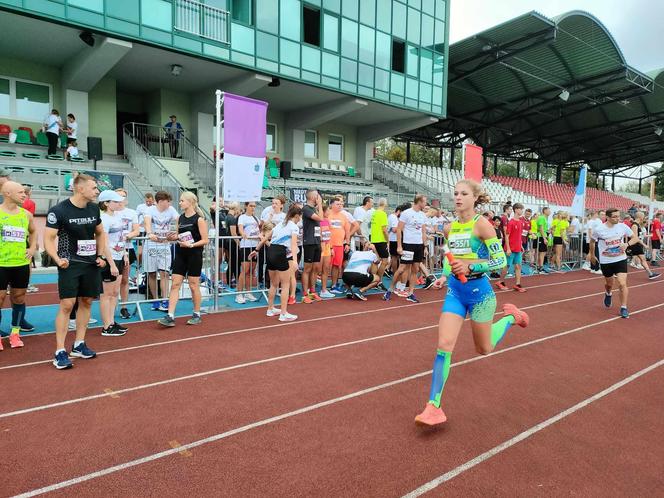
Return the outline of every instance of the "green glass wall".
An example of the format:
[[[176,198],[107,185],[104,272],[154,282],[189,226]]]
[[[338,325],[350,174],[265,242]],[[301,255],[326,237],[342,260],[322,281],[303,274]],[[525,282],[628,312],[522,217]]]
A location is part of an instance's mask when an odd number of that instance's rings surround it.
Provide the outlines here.
[[[92,29],[127,39],[146,42],[284,77],[443,117],[446,111],[446,95],[449,0],[201,0],[202,4],[231,11],[230,30],[230,45],[174,29],[176,0],[0,0],[0,7]],[[302,4],[320,10],[320,47],[303,43]],[[392,70],[392,38],[405,42],[405,73]]]

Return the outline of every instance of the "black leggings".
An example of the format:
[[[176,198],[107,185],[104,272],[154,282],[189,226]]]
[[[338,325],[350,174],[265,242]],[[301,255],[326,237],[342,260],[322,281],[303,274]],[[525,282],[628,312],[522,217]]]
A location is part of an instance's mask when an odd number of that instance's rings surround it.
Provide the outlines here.
[[[52,155],[57,153],[57,148],[59,139],[59,135],[51,132],[47,132],[46,134],[48,142],[48,150],[47,154]]]

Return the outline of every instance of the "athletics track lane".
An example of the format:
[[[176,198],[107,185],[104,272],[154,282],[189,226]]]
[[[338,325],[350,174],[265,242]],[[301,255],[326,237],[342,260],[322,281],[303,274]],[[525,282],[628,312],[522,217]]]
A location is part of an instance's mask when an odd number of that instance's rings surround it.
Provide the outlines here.
[[[296,360],[297,365],[286,365],[276,368],[272,365],[264,369],[259,369],[258,375],[253,379],[238,379],[239,389],[229,393],[232,399],[231,406],[223,406],[235,415],[237,415],[236,411],[244,412],[246,418],[245,423],[258,419],[266,411],[275,411],[265,415],[275,414],[302,406],[307,402],[310,395],[314,401],[325,399],[327,394],[331,397],[338,390],[340,395],[350,391],[354,387],[353,382],[364,381],[360,388],[393,378],[417,371],[417,367],[422,365],[422,361],[419,357],[424,356],[427,367],[430,362],[431,350],[430,344],[423,344],[422,337],[402,343],[389,340],[382,344],[377,352],[379,356],[384,354],[400,358],[404,351],[415,347],[416,351],[412,353],[413,357],[408,356],[406,363],[403,367],[403,374],[398,365],[388,360],[384,366],[381,360],[378,365],[382,371],[377,378],[375,373],[371,371],[365,372],[366,364],[376,360],[372,351],[376,352],[375,345],[363,352],[353,350],[336,357],[337,351],[329,358],[324,358],[324,367],[320,368],[315,361],[307,364],[311,359],[304,359],[304,365],[300,365],[300,359]],[[204,396],[194,396],[194,400],[182,399],[184,393],[177,391],[153,398],[148,394],[147,399],[142,399],[144,393],[139,393],[141,398],[136,400],[136,393],[129,394],[116,400],[108,400],[100,407],[95,408],[91,406],[95,401],[84,407],[79,411],[78,406],[64,408],[66,414],[75,414],[77,418],[91,418],[95,420],[94,414],[99,412],[98,423],[103,427],[93,429],[88,437],[93,437],[92,444],[96,446],[99,442],[93,440],[99,436],[99,432],[107,432],[107,437],[103,440],[102,448],[108,448],[109,438],[114,434],[124,438],[123,429],[123,424],[133,424],[138,423],[140,427],[130,427],[130,433],[125,436],[132,440],[124,442],[130,446],[137,434],[142,435],[135,442],[139,443],[135,449],[139,454],[145,454],[147,450],[158,451],[164,448],[163,433],[171,434],[170,429],[164,426],[175,425],[172,429],[179,435],[177,439],[184,443],[210,433],[209,427],[219,427],[219,421],[216,412],[210,416],[209,407],[201,406],[208,403],[213,404],[218,401],[216,394],[219,389],[229,391],[228,382],[223,382],[216,388],[211,391],[198,388],[198,394],[202,392]],[[86,458],[83,450],[77,451],[73,444],[68,453],[74,460],[69,462],[73,467],[74,475],[91,465],[93,469],[103,465],[103,454],[96,458],[94,453]],[[126,420],[128,413],[139,413],[140,410],[152,406],[158,407],[159,413],[147,413],[147,421],[143,416],[140,421]],[[44,423],[49,424],[44,418],[52,418],[54,411],[63,409],[56,409],[50,414],[40,420],[31,421],[25,417],[32,417],[36,414],[20,417],[21,423],[33,427],[40,427]],[[311,376],[312,371],[320,373],[323,381],[313,386],[304,386],[310,389],[300,389]],[[645,288],[638,296],[633,293],[634,302],[640,300],[645,307],[646,303]],[[345,362],[350,363],[349,369],[339,369],[344,375],[336,375],[334,366],[341,366]],[[229,427],[223,427],[221,430],[242,425],[242,420],[232,420]],[[250,404],[257,399],[267,401],[266,406],[259,406]],[[464,357],[464,350],[460,349],[459,354],[454,356],[456,362]],[[112,405],[108,402],[123,406],[117,410],[108,410]],[[145,441],[151,441],[155,442],[156,450],[151,445],[146,449]],[[423,395],[417,388],[418,408]],[[254,397],[250,397],[250,403],[246,403],[246,392],[251,392]],[[279,376],[284,377],[283,370],[287,370],[285,382],[279,382]],[[108,453],[117,453],[112,443]],[[257,388],[254,396],[251,388],[252,382]],[[467,356],[474,356],[470,353],[471,347],[466,347]],[[187,389],[197,391],[196,387],[188,384]],[[172,401],[173,406],[168,405],[171,397],[179,398]],[[545,318],[546,314],[542,313],[540,317],[540,324]],[[244,397],[244,404],[241,400],[236,401],[234,397]],[[230,442],[232,438],[222,443],[224,447]],[[20,457],[16,460],[21,463],[24,459]],[[48,469],[44,469],[44,474],[49,474]],[[252,377],[251,371],[245,376]],[[519,332],[511,335],[516,338]],[[560,317],[567,319],[564,313]],[[143,433],[147,428],[147,432],[143,438]],[[435,330],[430,336],[435,337]],[[40,444],[35,439],[32,443]],[[408,411],[414,410],[412,405]],[[409,344],[416,341],[417,345]],[[276,397],[273,401],[269,396]],[[424,382],[428,383],[428,376]],[[29,460],[29,455],[24,456]],[[239,377],[245,377],[244,373]],[[197,434],[197,430],[203,433]],[[215,380],[210,377],[209,381]],[[111,437],[110,443],[114,442]],[[517,353],[507,353],[506,355]],[[107,417],[107,422],[103,419]],[[408,413],[409,418],[412,414]],[[634,317],[635,321],[638,315]],[[384,346],[388,346],[385,350]],[[313,392],[309,392],[313,388]],[[113,463],[117,463],[116,459]]]

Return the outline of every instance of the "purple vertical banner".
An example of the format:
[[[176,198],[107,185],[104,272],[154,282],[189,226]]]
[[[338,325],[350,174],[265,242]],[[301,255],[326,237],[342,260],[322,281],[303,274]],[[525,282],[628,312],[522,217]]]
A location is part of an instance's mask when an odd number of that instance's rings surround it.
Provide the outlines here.
[[[241,96],[225,93],[223,98],[224,140],[223,183],[223,198],[228,201],[260,201],[261,197],[265,165],[266,141],[266,123],[267,103]]]

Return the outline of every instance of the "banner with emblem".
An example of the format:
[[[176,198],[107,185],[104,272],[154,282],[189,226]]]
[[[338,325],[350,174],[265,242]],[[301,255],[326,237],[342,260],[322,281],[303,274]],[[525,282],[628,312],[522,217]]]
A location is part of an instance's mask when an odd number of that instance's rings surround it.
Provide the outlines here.
[[[224,93],[223,102],[223,111],[224,145],[222,195],[225,200],[243,202],[261,200],[265,164],[266,142],[266,123],[267,103],[241,96]]]

